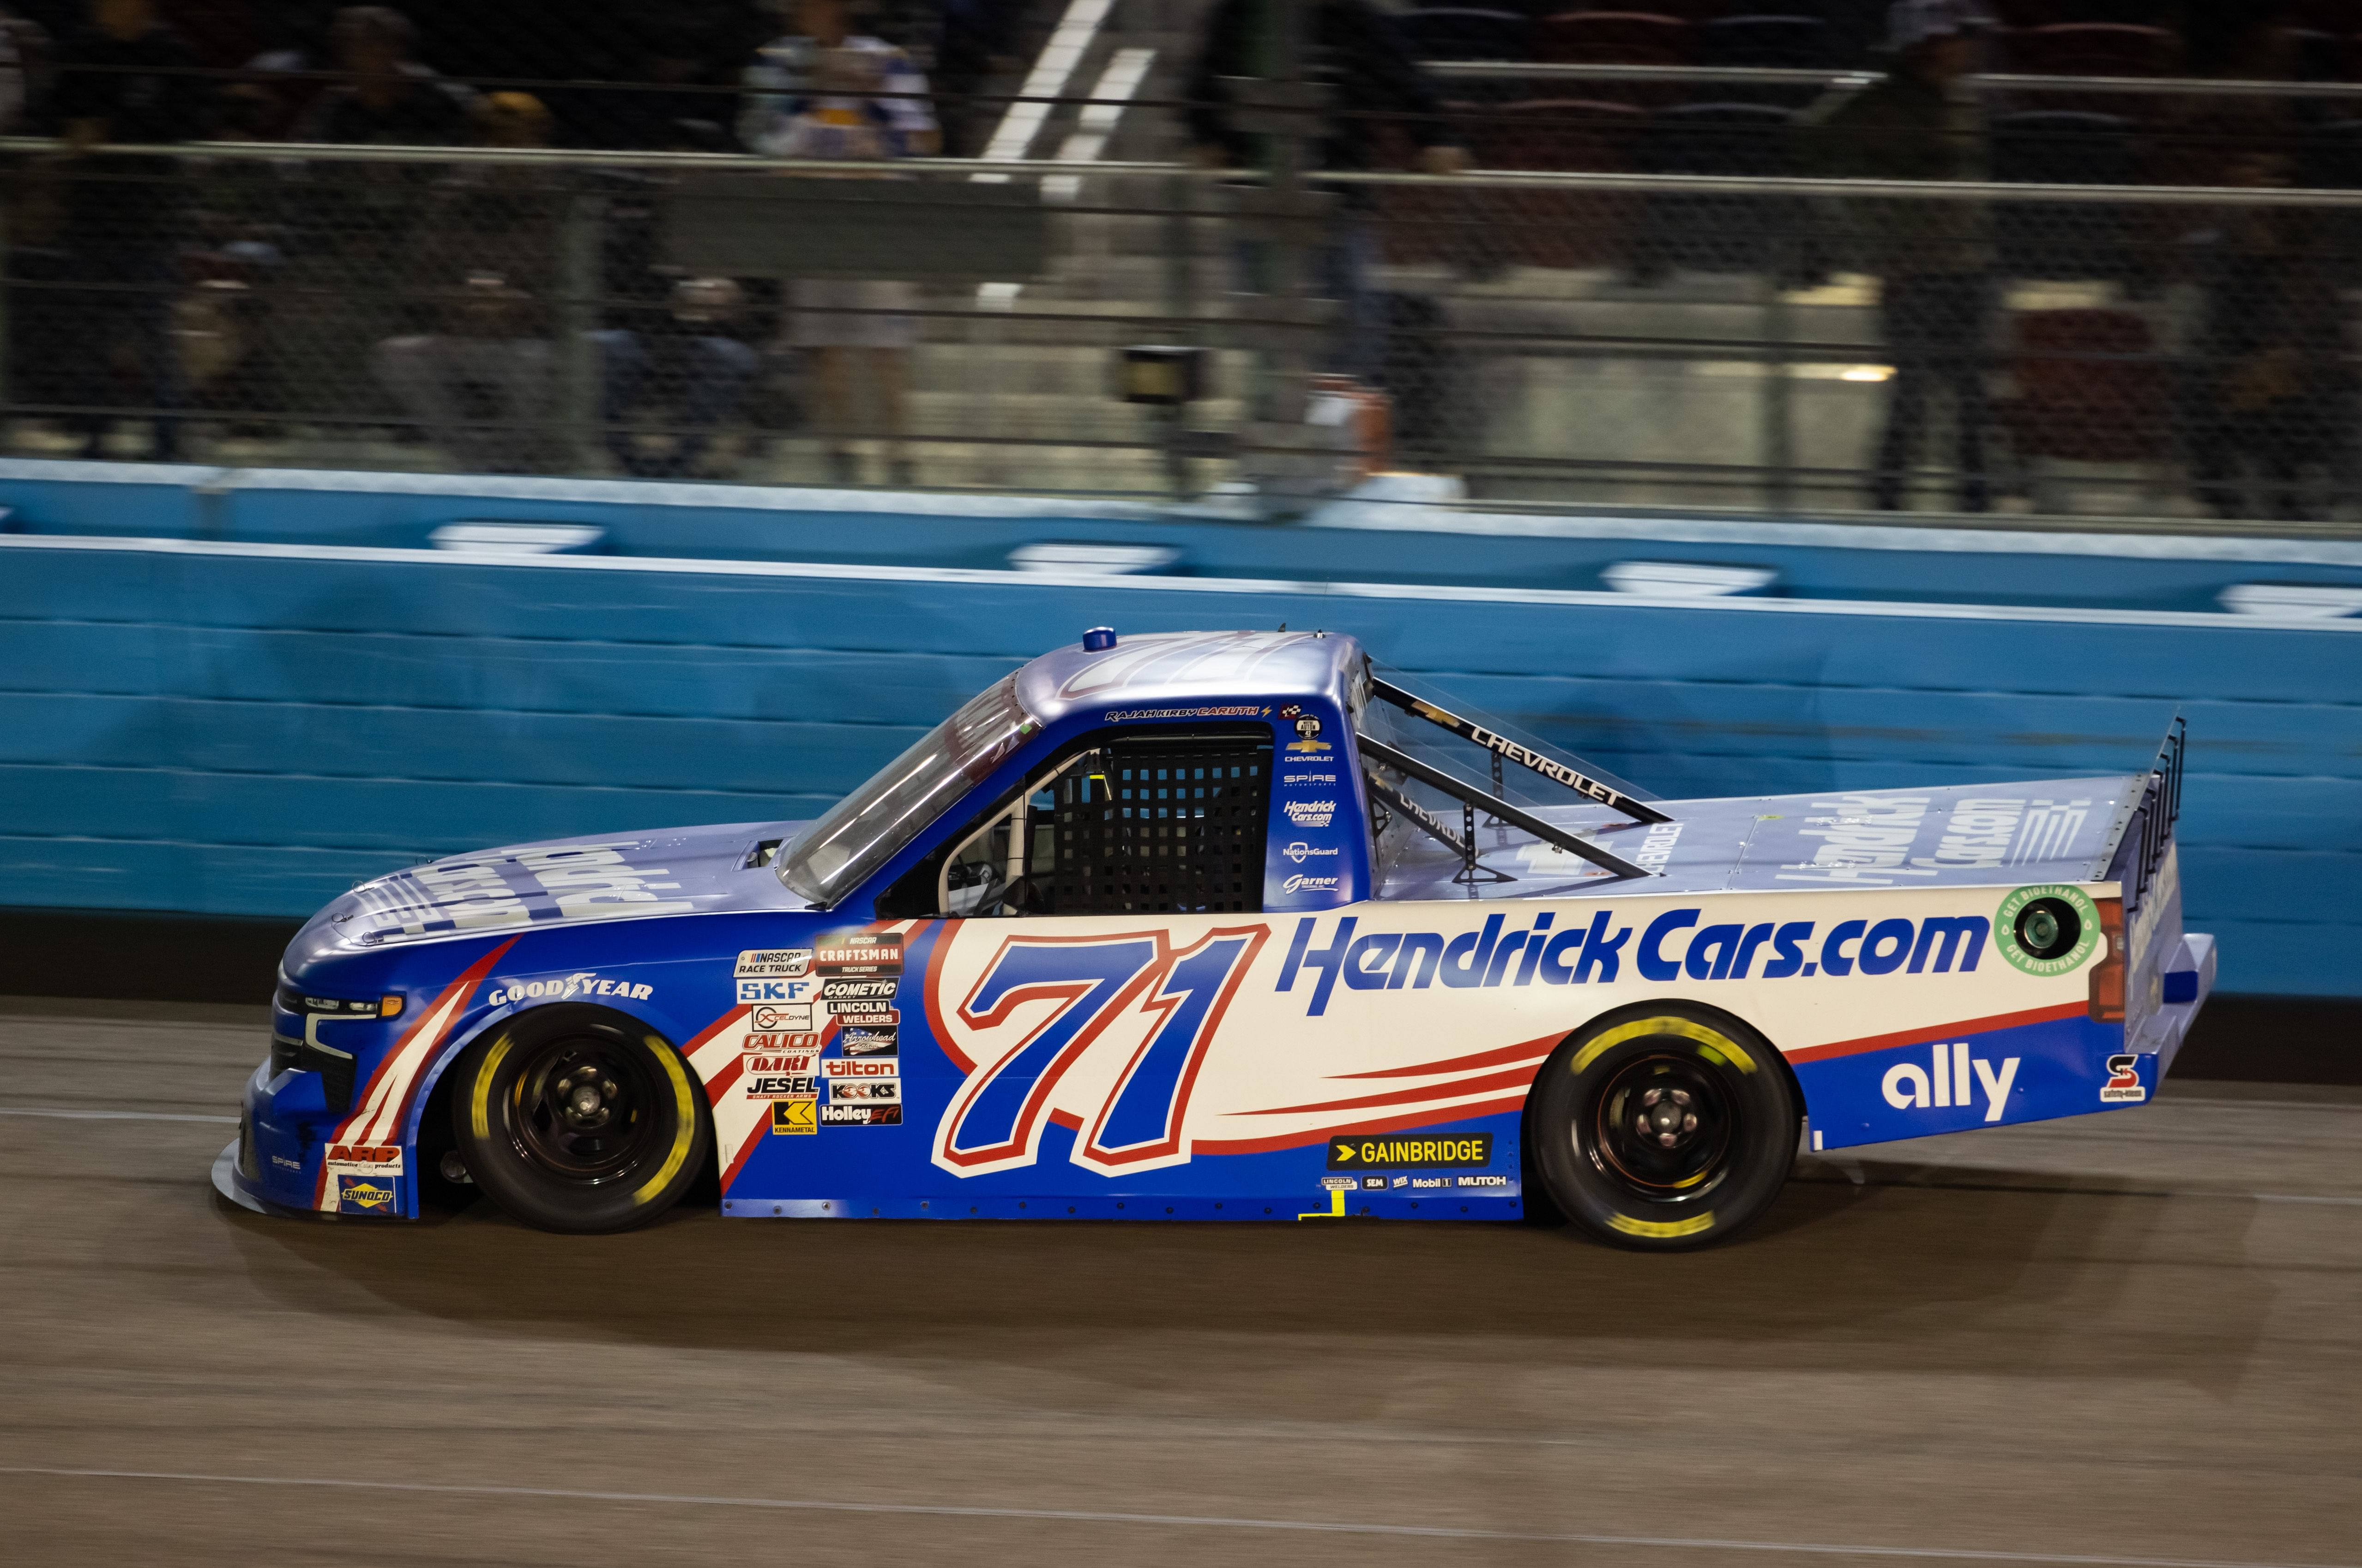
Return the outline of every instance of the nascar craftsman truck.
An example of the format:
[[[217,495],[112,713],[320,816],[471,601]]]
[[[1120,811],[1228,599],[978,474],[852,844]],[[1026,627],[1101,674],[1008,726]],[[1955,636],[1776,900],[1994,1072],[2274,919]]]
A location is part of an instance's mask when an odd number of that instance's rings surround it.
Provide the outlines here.
[[[1103,627],[998,681],[820,818],[557,841],[445,858],[368,882],[320,911],[286,951],[270,1045],[215,1179],[248,1208],[398,1218],[480,1191],[522,1221],[569,1232],[616,1230],[655,1219],[703,1178],[728,1217],[1136,1220],[1500,1219],[1558,1213],[1607,1241],[1656,1250],[1697,1246],[1737,1232],[1773,1201],[1802,1147],[1819,1150],[2119,1109],[2150,1097],[2213,982],[2212,940],[2182,931],[2175,846],[2181,734],[2136,773],[2029,782],[1661,801],[1380,668],[1347,635],[1239,632],[1120,637]]]

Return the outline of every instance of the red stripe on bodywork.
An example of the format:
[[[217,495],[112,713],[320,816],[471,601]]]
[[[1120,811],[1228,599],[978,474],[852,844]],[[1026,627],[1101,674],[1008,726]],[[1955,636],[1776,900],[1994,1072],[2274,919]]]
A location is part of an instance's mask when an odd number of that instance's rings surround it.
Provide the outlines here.
[[[1792,1064],[1815,1062],[1889,1048],[1935,1042],[1963,1034],[1971,1034],[2060,1020],[2084,1014],[2089,1004],[2081,1001],[2042,1008],[1786,1051],[1783,1053]]]
[[[1325,1143],[1331,1137],[1343,1133],[1379,1133],[1412,1130],[1470,1118],[1521,1110],[1527,1097],[1519,1095],[1373,1120],[1354,1120],[1321,1129],[1258,1139],[1225,1141],[1192,1140],[1193,1154],[1234,1154],[1269,1152]]]
[[[512,937],[485,954],[436,997],[435,1001],[421,1010],[416,1022],[380,1061],[367,1083],[354,1095],[351,1110],[331,1135],[330,1143],[348,1135],[355,1118],[369,1115],[368,1107],[375,1089],[444,1009],[480,983],[519,938]],[[429,1049],[439,1043],[467,1010],[455,1005],[428,1044]],[[327,1175],[325,1147],[313,1200],[315,1209],[325,1198]],[[410,1097],[406,1096],[388,1131],[404,1127]]]
[[[1537,1055],[1546,1055],[1563,1036],[1552,1035],[1476,1054],[1428,1064],[1331,1076],[1338,1079],[1385,1078],[1443,1074],[1523,1061]]]
[[[1231,1114],[1261,1116],[1336,1110],[1436,1099],[1496,1088],[1529,1087],[1542,1062],[1540,1057],[1519,1067],[1474,1078],[1352,1099]]]

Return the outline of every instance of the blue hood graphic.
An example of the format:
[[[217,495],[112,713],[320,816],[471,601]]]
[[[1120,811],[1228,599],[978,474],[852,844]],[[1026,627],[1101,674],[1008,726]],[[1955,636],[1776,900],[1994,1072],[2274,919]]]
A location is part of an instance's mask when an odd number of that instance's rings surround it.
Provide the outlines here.
[[[731,824],[548,841],[447,856],[361,884],[321,911],[303,934],[317,946],[376,948],[402,943],[459,936],[517,934],[533,929],[690,913],[735,912],[800,908],[802,901],[782,886],[759,847],[791,836],[801,822]]]

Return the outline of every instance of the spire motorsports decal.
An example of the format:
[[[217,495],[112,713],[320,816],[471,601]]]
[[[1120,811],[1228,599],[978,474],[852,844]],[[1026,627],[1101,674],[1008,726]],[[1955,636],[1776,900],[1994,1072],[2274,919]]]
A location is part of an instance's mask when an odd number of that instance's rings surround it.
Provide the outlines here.
[[[2006,961],[2023,972],[2040,977],[2051,977],[2071,972],[2092,956],[2102,935],[2099,912],[2092,900],[2080,888],[2070,884],[2027,886],[2014,890],[2004,898],[1995,914],[1992,930],[1995,941]],[[2081,928],[2077,940],[2068,951],[2052,958],[2039,958],[2027,952],[2019,942],[2015,925],[2019,915],[2031,903],[2045,899],[2059,901],[2072,910]]]

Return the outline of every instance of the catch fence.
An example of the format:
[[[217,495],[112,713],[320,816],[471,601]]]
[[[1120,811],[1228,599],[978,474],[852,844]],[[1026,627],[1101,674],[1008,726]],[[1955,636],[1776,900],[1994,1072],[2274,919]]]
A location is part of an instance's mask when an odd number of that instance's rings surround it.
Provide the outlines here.
[[[1387,397],[1386,464],[1456,480],[1392,492],[1520,504],[1834,513],[1888,506],[2343,526],[2362,516],[2362,400],[2352,331],[2362,275],[2362,191],[2317,186],[1840,180],[1810,176],[1794,141],[1738,113],[1652,124],[1642,155],[1630,119],[1588,101],[1457,105],[1475,168],[1448,175],[1336,171],[1282,180],[1158,162],[913,159],[885,165],[700,154],[203,143],[68,156],[46,141],[0,142],[7,165],[0,445],[16,456],[173,457],[215,464],[701,478],[1170,498],[1217,507],[1352,484],[1378,436],[1369,406],[1323,392],[1322,372],[1345,372]]]

